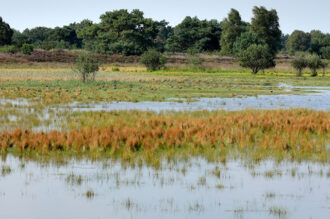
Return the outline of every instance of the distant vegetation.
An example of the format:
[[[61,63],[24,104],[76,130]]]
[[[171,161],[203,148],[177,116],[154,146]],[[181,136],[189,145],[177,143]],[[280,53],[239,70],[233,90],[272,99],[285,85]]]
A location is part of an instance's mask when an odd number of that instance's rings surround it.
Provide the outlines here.
[[[25,30],[21,32],[13,29],[0,18],[0,52],[11,53],[23,52],[25,54],[32,54],[33,50],[70,49],[83,49],[95,54],[133,56],[139,56],[143,54],[150,48],[161,52],[194,54],[207,52],[239,58],[253,45],[262,45],[252,48],[260,48],[267,45],[268,51],[274,59],[276,54],[281,53],[293,55],[312,54],[323,59],[330,59],[330,34],[315,30],[308,33],[298,30],[293,31],[292,35],[284,35],[280,30],[278,13],[274,9],[268,10],[264,7],[254,7],[251,22],[242,21],[239,11],[232,9],[223,21],[214,20],[201,20],[196,17],[187,17],[175,27],[171,27],[166,20],[158,21],[144,17],[144,13],[139,10],[116,10],[107,12],[101,15],[99,24],[85,19],[79,23],[74,23],[61,27],[50,28],[44,27],[37,27]],[[271,66],[269,61],[263,68]]]

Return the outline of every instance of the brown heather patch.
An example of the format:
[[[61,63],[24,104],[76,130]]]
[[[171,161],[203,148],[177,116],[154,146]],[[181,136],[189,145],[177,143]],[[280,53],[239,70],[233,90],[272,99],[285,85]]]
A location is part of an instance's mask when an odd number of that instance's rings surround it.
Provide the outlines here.
[[[134,117],[133,122],[119,118],[108,124],[102,124],[103,127],[90,127],[73,130],[68,132],[52,131],[48,133],[31,131],[18,129],[11,132],[0,132],[0,141],[3,154],[9,149],[15,149],[19,151],[32,151],[43,153],[54,151],[77,152],[93,152],[122,151],[130,153],[140,151],[151,153],[161,150],[185,148],[186,149],[200,149],[208,151],[215,149],[223,150],[230,149],[237,149],[245,151],[249,151],[255,155],[259,153],[270,157],[274,151],[288,155],[293,159],[311,156],[317,160],[328,161],[328,150],[326,145],[329,141],[330,119],[330,112],[299,110],[276,110],[272,111],[246,111],[226,113],[221,111],[208,113],[198,116],[193,116],[185,113],[177,114],[163,114],[143,113]],[[103,112],[103,117],[107,118],[107,113]],[[141,112],[131,112],[137,114]]]

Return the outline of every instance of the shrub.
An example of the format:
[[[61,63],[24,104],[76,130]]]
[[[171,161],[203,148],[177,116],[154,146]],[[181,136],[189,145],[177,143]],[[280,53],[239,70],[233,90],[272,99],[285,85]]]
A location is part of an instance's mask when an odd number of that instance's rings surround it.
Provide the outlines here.
[[[311,76],[314,77],[318,75],[317,70],[321,68],[322,66],[322,62],[321,58],[317,55],[314,54],[314,55],[309,56],[309,57],[307,61],[307,66],[311,69],[312,73]]]
[[[292,60],[291,64],[297,71],[297,76],[302,76],[302,70],[307,67],[308,62],[307,61],[305,57],[303,56],[299,56],[299,57]]]
[[[99,69],[99,63],[89,55],[85,54],[81,54],[83,55],[78,56],[76,60],[76,62],[74,66],[74,70],[80,74],[83,82],[87,81],[88,79],[93,80],[95,79],[95,75],[96,73]]]
[[[140,62],[147,67],[148,70],[154,71],[163,68],[166,62],[166,58],[162,56],[162,54],[156,50],[154,49],[150,49],[142,55]]]
[[[5,53],[9,53],[13,54],[18,52],[20,50],[15,46],[11,45],[8,45],[0,47],[0,52]]]
[[[187,60],[188,64],[190,65],[192,69],[199,70],[203,70],[205,69],[203,65],[203,62],[198,56],[194,55],[190,55]]]
[[[240,52],[239,55],[239,62],[242,67],[246,67],[251,69],[253,74],[257,74],[260,70],[262,70],[266,68],[273,67],[275,66],[274,57],[271,53],[269,47],[266,45],[258,45],[254,44],[250,46],[245,50]]]
[[[26,44],[26,43],[22,45],[21,50],[23,54],[29,55],[33,52],[34,48],[34,46],[30,44]]]

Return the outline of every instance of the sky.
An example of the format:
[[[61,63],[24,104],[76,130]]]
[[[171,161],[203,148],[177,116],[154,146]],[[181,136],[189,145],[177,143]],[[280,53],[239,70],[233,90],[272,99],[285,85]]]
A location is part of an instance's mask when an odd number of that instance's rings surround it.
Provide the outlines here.
[[[197,0],[115,0],[0,0],[0,15],[12,28],[23,31],[26,28],[32,28],[38,26],[52,27],[65,25],[75,22],[79,22],[84,19],[89,19],[95,22],[99,22],[100,15],[107,11],[119,9],[140,9],[145,13],[145,17],[152,18],[156,20],[168,20],[173,27],[181,22],[185,16],[196,16],[201,19],[216,19],[220,21],[226,17],[231,8],[237,9],[240,13],[244,21],[250,21],[252,16],[252,8],[255,6],[264,6],[268,9],[276,9],[280,19],[280,24],[282,32],[289,34],[297,29],[308,32],[315,29],[330,33],[330,0]]]

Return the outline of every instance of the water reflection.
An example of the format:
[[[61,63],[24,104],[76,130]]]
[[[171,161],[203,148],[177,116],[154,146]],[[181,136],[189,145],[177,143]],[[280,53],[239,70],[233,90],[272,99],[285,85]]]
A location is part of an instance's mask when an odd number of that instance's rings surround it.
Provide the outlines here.
[[[122,165],[118,162],[107,160],[95,162],[88,160],[71,160],[61,165],[50,163],[40,163],[19,159],[10,155],[1,163],[1,167],[11,168],[11,172],[0,177],[0,218],[130,218],[216,218],[220,216],[226,218],[327,218],[330,212],[330,193],[329,189],[330,169],[329,164],[308,163],[291,163],[283,162],[279,164],[269,160],[258,164],[246,163],[241,160],[232,160],[225,163],[209,163],[200,157],[183,162],[169,163],[164,161],[161,169],[154,169],[144,165],[135,167]]]

